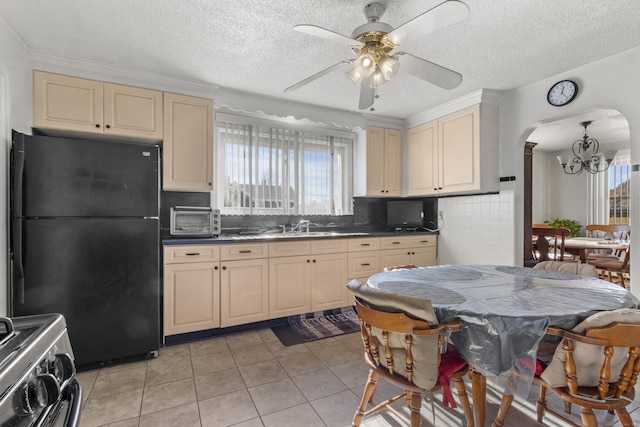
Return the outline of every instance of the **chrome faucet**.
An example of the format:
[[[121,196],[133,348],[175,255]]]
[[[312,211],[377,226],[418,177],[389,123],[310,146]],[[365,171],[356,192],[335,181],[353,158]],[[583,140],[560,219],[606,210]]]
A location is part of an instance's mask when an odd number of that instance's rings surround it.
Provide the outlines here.
[[[304,227],[306,232],[309,232],[309,227],[310,221],[305,219],[299,221],[296,225],[291,228],[292,233],[293,232],[295,231],[302,232]]]

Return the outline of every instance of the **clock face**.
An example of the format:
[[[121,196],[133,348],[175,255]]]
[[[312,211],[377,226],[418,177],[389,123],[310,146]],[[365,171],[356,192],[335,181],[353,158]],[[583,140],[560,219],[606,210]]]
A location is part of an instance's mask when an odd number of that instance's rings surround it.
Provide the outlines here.
[[[574,100],[578,92],[578,87],[576,83],[570,80],[563,80],[553,85],[550,89],[547,95],[547,99],[550,104],[554,106],[562,106],[567,104]]]

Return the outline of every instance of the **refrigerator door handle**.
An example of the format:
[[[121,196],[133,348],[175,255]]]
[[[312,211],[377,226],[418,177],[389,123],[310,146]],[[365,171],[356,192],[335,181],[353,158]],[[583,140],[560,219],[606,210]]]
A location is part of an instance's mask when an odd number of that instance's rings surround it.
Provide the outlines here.
[[[23,183],[25,156],[25,135],[17,132],[13,131],[12,138],[13,142],[12,151],[12,176],[13,180],[12,185],[11,212],[12,230],[12,241],[13,292],[13,301],[20,304],[24,304],[24,280],[23,257],[22,243],[23,235],[22,228],[23,214],[22,210],[23,206],[22,198],[23,194]]]

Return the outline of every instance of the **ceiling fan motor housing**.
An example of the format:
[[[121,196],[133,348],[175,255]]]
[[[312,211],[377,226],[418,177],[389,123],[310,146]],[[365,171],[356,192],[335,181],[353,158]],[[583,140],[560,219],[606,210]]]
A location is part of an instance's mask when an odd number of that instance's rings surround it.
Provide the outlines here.
[[[356,28],[351,34],[352,38],[356,39],[362,34],[371,32],[386,33],[393,31],[393,27],[385,23],[379,21],[384,13],[385,9],[384,5],[377,3],[370,3],[364,7],[364,14],[368,22]]]

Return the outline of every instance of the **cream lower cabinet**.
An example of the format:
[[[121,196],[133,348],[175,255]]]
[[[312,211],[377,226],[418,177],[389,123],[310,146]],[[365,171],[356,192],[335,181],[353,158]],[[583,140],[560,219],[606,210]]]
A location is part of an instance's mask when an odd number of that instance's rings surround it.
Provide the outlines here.
[[[269,276],[268,245],[263,243],[254,244],[229,244],[220,246],[221,256],[220,268],[221,304],[221,326],[226,327],[266,320],[269,316]]]
[[[355,238],[353,239],[348,239],[348,279],[357,279],[364,283],[368,277],[381,271],[380,254],[380,238]]]
[[[381,238],[381,247],[380,256],[382,268],[411,264],[419,267],[424,266],[432,266],[437,264],[437,248],[436,244],[437,240],[437,236],[399,236],[397,237],[389,237]]]
[[[164,296],[163,300],[164,314],[163,324],[164,336],[190,332],[220,327],[220,297],[219,252],[217,247],[211,246],[173,246],[164,248]]]
[[[110,136],[145,139],[157,142],[163,139],[163,92],[67,76],[37,71],[34,71],[33,89],[34,97],[34,127],[44,129],[108,135]]]
[[[346,241],[339,239],[330,240],[278,242],[270,244],[269,249],[270,256],[269,265],[269,295],[270,317],[275,318],[341,307],[348,305],[348,297],[346,289],[347,276]],[[294,254],[300,254],[293,256],[272,256]]]

